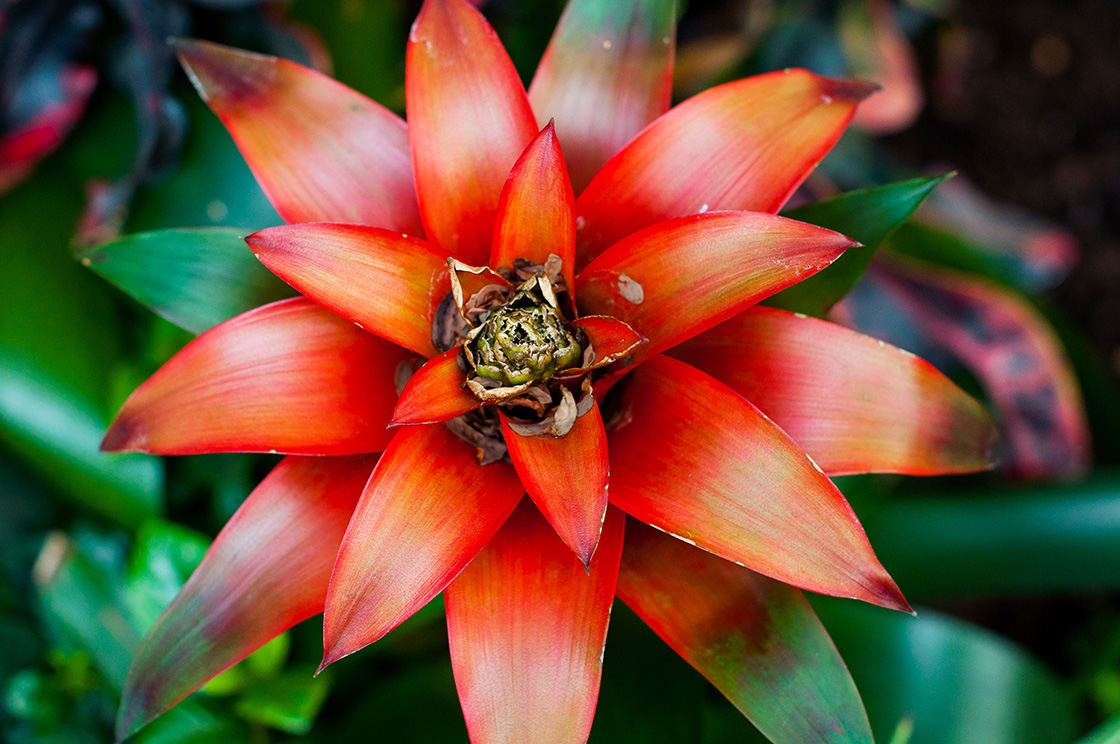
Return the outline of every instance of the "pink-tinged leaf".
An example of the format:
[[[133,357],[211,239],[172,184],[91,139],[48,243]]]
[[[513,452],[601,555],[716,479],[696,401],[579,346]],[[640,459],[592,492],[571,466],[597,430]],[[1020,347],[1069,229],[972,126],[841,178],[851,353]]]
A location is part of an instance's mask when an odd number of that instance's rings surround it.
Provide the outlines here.
[[[562,259],[562,271],[569,288],[573,287],[575,245],[574,198],[560,147],[550,122],[525,150],[511,172],[500,198],[491,250],[490,267],[511,267],[517,258],[524,258],[535,264],[544,264],[552,253]]]
[[[421,214],[429,237],[447,253],[470,264],[483,264],[487,260],[499,198],[512,166],[539,130],[516,70],[497,37],[480,13],[464,0],[426,0],[411,30],[407,52],[406,89],[407,113]]]
[[[927,362],[903,350],[829,322],[758,305],[675,348],[671,355],[716,377],[754,404],[781,428],[830,476],[879,471],[921,475],[972,472],[993,467],[997,432],[993,421],[983,407]]]
[[[570,0],[530,85],[529,97],[540,125],[555,118],[576,191],[582,190],[597,171],[637,133],[669,108],[674,54],[676,7],[674,0]]]
[[[330,573],[348,521],[377,458],[366,456],[319,458],[290,457],[282,461],[249,496],[225,526],[186,585],[158,619],[137,650],[126,683],[117,723],[117,738],[124,738],[274,637],[299,622],[322,611]]]
[[[669,645],[702,674],[772,741],[829,744],[873,743],[870,726],[855,684],[827,633],[801,592],[691,546],[633,520],[629,521],[617,589],[618,596]]]
[[[634,362],[647,358],[721,322],[749,306],[825,268],[855,242],[833,231],[769,214],[753,212],[722,212],[686,217],[655,225],[633,234],[599,256],[576,277],[576,297],[581,310],[621,318],[650,341],[634,351]]]
[[[465,386],[465,375],[459,361],[462,348],[457,346],[430,360],[414,373],[402,391],[391,417],[390,426],[438,423],[448,420],[479,407],[482,403]]]
[[[318,72],[287,60],[247,52],[199,40],[175,40],[174,47],[195,88],[226,126],[256,178],[278,213],[288,222],[330,221],[366,224],[418,235],[422,232],[413,179],[408,129],[403,119],[364,96]]]
[[[1088,470],[1091,457],[1090,436],[1080,388],[1059,340],[1037,311],[1017,295],[991,282],[965,274],[896,259],[888,263],[879,259],[868,276],[868,288],[883,293],[884,299],[903,311],[913,322],[919,333],[958,359],[977,376],[993,404],[1002,435],[1002,464],[1013,475],[1029,479],[1079,476]],[[860,312],[850,313],[862,330],[879,335],[879,327],[863,323]]]
[[[563,437],[557,438],[546,435],[523,437],[512,430],[502,414],[502,432],[514,466],[527,492],[563,541],[587,566],[596,550],[606,512],[609,469],[606,435],[598,405],[594,403],[589,411],[578,418],[570,431]]]
[[[924,101],[918,66],[913,47],[900,28],[891,0],[865,0],[865,2],[845,4],[839,14],[838,21],[839,36],[849,61],[850,71],[859,77],[877,81],[883,90],[859,107],[853,119],[853,125],[875,134],[889,134],[909,128],[920,114]]]
[[[396,399],[395,377],[398,366],[410,356],[405,350],[369,334],[303,298],[291,298],[241,314],[203,333],[180,351],[129,397],[103,439],[103,451],[139,451],[157,454],[192,454],[222,452],[279,452],[287,454],[338,455],[380,451],[388,441],[387,423]]]
[[[370,479],[346,531],[330,581],[324,620],[324,667],[381,638],[440,593],[495,534],[525,493],[512,467],[503,463],[479,466],[471,446],[455,436],[446,426],[440,424],[404,428],[395,435]]]
[[[611,470],[610,501],[633,516],[715,554],[786,583],[825,594],[855,598],[891,608],[910,610],[903,596],[875,556],[859,522],[840,492],[783,431],[725,384],[681,362],[658,355],[629,374],[624,392],[619,426],[608,432]]]
[[[39,84],[33,96],[22,96],[27,89],[10,92],[13,98],[33,98],[31,118],[16,122],[5,122],[9,129],[0,134],[0,195],[9,190],[30,173],[39,160],[58,147],[80,119],[98,79],[98,73],[92,66],[70,64],[50,69],[54,73],[35,77]]]
[[[604,645],[620,560],[625,519],[616,509],[606,517],[600,547],[587,571],[527,500],[517,509],[495,537],[447,589],[445,595],[451,661],[471,741],[480,744],[513,744],[528,741],[538,744],[566,744],[587,741],[598,696]]]
[[[253,252],[264,265],[303,294],[369,332],[429,357],[436,353],[431,336],[435,310],[450,289],[446,257],[424,241],[381,229],[354,225],[309,223],[268,228],[248,236],[246,240]]]
[[[1047,222],[1032,213],[1010,205],[993,201],[965,178],[959,175],[939,186],[922,205],[915,217],[916,222],[963,237],[968,248],[981,254],[985,262],[1006,267],[1007,278],[1019,285],[1034,291],[1048,289],[1063,280],[1079,261],[1079,247],[1074,237],[1067,229]]]
[[[752,77],[713,88],[683,102],[655,121],[603,167],[577,200],[577,270],[614,243],[637,230],[665,220],[713,210],[777,211],[841,135],[859,102],[876,88],[870,84],[824,78],[803,70],[791,69]]]

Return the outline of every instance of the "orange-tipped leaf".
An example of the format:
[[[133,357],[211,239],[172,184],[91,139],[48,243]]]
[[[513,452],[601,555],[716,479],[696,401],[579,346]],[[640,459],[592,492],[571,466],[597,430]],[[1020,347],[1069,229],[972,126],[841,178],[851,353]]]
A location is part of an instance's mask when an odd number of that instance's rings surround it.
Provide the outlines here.
[[[504,463],[480,466],[470,445],[456,437],[445,425],[436,425],[401,428],[387,448],[364,491],[345,534],[330,581],[324,619],[324,667],[381,638],[441,592],[498,530],[524,493],[513,469]]]
[[[615,509],[606,519],[600,548],[587,571],[528,501],[524,501],[485,549],[445,591],[449,644],[455,680],[472,743],[493,744],[583,742],[587,739],[598,697],[603,651],[623,541],[624,516]]]
[[[716,379],[677,360],[658,355],[630,373],[624,393],[621,424],[609,432],[612,503],[637,518],[715,554],[783,582],[821,593],[854,598],[909,612],[908,604],[875,556],[859,522],[840,492],[786,434],[743,398]]]
[[[655,225],[628,237],[599,256],[576,277],[576,297],[581,311],[611,316],[626,322],[650,341],[634,351],[635,363],[681,342],[713,326],[761,300],[825,268],[855,242],[833,231],[761,212],[722,212],[686,217]]]
[[[449,254],[469,264],[483,264],[487,260],[499,198],[509,172],[538,129],[518,74],[497,37],[481,14],[465,0],[426,0],[410,32],[406,62],[406,102],[420,211],[430,239]]]
[[[318,72],[285,59],[251,53],[203,41],[186,39],[173,42],[180,60],[200,95],[225,124],[253,173],[279,214],[288,222],[332,221],[368,224],[418,235],[422,230],[415,192],[407,126],[401,118],[364,96]]]
[[[684,101],[651,124],[603,167],[577,200],[577,270],[621,238],[648,225],[690,214],[729,209],[776,212],[840,137],[860,101],[876,89],[871,84],[825,78],[803,70],[791,69],[752,77],[713,88]]]
[[[584,565],[589,565],[598,543],[607,508],[607,493],[609,478],[609,464],[606,435],[598,405],[593,402],[591,409],[577,420],[566,436],[556,438],[545,435],[523,437],[510,429],[506,417],[502,415],[502,431],[514,466],[527,492],[562,540],[579,558]]]
[[[390,426],[436,423],[449,420],[478,407],[482,404],[465,386],[465,374],[459,363],[461,347],[457,346],[430,360],[414,373],[403,389],[391,416]]]
[[[544,264],[551,253],[561,257],[563,274],[570,289],[573,285],[575,244],[574,199],[560,147],[550,122],[529,145],[516,163],[502,192],[498,208],[490,259],[490,267],[511,267],[515,259],[524,258],[535,264]]]
[[[222,530],[194,573],[138,647],[125,686],[117,722],[117,739],[123,739],[265,643],[301,621],[322,611],[332,566],[348,520],[376,460],[374,455],[330,458],[289,457],[281,462],[254,490]]]
[[[378,228],[326,223],[308,223],[267,228],[245,238],[253,252],[264,265],[303,294],[368,331],[426,356],[434,356],[436,352],[431,339],[432,323],[436,308],[449,289],[448,272],[445,256],[424,241]]]
[[[973,472],[993,466],[997,433],[994,423],[983,407],[927,362],[903,350],[835,324],[773,308],[758,305],[675,348],[670,354],[716,377],[749,400],[793,438],[822,469],[830,475],[882,472],[928,475]]]
[[[289,454],[339,455],[381,451],[390,437],[385,429],[396,398],[395,378],[398,367],[409,355],[405,350],[365,332],[306,299],[292,298],[258,308],[221,323],[196,338],[164,365],[129,397],[101,442],[104,451],[139,451],[157,454],[192,454],[222,452],[279,452]]]

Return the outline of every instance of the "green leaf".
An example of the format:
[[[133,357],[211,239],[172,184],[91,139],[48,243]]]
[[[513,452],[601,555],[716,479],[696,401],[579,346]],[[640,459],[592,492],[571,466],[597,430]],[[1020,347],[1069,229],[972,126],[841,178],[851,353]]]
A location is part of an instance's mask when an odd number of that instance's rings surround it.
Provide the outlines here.
[[[68,498],[116,522],[132,526],[159,510],[163,465],[153,458],[101,454],[97,449],[107,421],[110,378],[124,351],[111,290],[71,260],[69,242],[82,205],[82,181],[74,172],[70,148],[43,163],[31,179],[0,199],[0,225],[4,225],[4,269],[0,273],[0,437],[0,446],[5,446]]]
[[[896,498],[865,517],[864,524],[879,557],[911,599],[1027,594],[1054,591],[1120,589],[1120,471],[1101,471],[1082,483],[1048,485],[999,493],[988,487],[972,492],[955,487],[951,495],[932,491]]]
[[[268,642],[244,660],[245,664],[254,677],[267,678],[276,675],[283,666],[291,646],[291,636],[287,633],[282,633]]]
[[[765,304],[820,317],[852,289],[866,270],[880,244],[909,218],[936,186],[954,174],[949,173],[941,176],[913,179],[883,186],[849,192],[827,200],[813,203],[785,212],[784,216],[834,230],[860,242],[860,246],[850,248],[828,268],[770,298]]]
[[[237,314],[292,294],[292,290],[257,261],[242,238],[251,231],[232,228],[182,228],[139,233],[91,248],[79,255],[81,263],[166,319],[187,330],[199,333]]]
[[[129,563],[126,580],[126,591],[136,624],[143,629],[150,628],[163,610],[174,598],[201,560],[211,543],[206,537],[185,527],[159,520],[150,520],[140,527]]]
[[[190,124],[177,169],[156,185],[139,189],[133,201],[126,226],[127,233],[186,226],[244,226],[254,230],[283,223],[272,207],[222,124],[181,77],[184,101]]]
[[[1047,744],[1070,741],[1074,733],[1075,710],[1072,696],[1045,668],[1015,645],[987,631],[922,608],[917,618],[850,601],[815,598],[814,603],[861,690],[878,741],[888,741],[902,720],[912,718],[913,732],[908,744]]]
[[[0,347],[0,442],[36,469],[42,478],[85,508],[126,526],[134,526],[160,511],[162,496],[163,469],[161,460],[143,455],[101,453],[99,445],[108,422],[99,407],[64,384],[50,378],[46,373],[7,357],[4,348]]]
[[[235,706],[235,711],[245,719],[294,735],[307,734],[327,697],[329,686],[329,675],[325,674],[315,677],[313,667],[293,670],[279,676],[261,680],[247,688]]]
[[[125,604],[119,576],[115,576],[111,567],[86,554],[74,541],[61,533],[51,533],[45,542],[33,569],[33,578],[37,589],[41,612],[54,637],[64,645],[87,652],[104,679],[118,691],[123,687],[133,652],[140,640],[140,634],[123,611]]]
[[[1086,736],[1078,740],[1075,744],[1120,744],[1120,717],[1116,717],[1106,722]]]
[[[1020,289],[1028,289],[1030,282],[1025,281],[1019,259],[1011,255],[982,250],[964,237],[940,228],[916,223],[912,223],[904,226],[891,237],[887,249],[893,253],[990,279],[1004,285]]]
[[[192,698],[182,702],[152,722],[129,740],[130,744],[224,744],[249,741],[248,733],[243,725],[227,712],[196,698]]]

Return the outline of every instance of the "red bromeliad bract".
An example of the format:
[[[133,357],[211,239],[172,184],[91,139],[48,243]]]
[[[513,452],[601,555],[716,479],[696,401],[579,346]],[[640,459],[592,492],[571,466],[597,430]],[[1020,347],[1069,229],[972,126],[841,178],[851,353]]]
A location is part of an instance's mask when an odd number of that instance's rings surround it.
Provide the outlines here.
[[[246,240],[261,262],[303,294],[235,317],[198,336],[129,398],[104,439],[104,449],[168,454],[251,451],[289,454],[248,498],[137,651],[124,695],[117,733],[126,736],[293,624],[324,612],[324,666],[373,643],[444,591],[452,664],[470,736],[474,742],[583,742],[595,708],[611,603],[616,594],[774,741],[871,741],[867,720],[851,679],[799,588],[910,610],[830,476],[863,472],[954,473],[988,468],[993,429],[983,409],[930,366],[911,355],[830,323],[754,304],[827,266],[854,242],[835,232],[773,215],[842,133],[871,86],[790,69],[721,85],[667,110],[673,56],[671,0],[572,1],[527,94],[494,31],[466,0],[426,0],[408,40],[406,122],[350,89],[300,65],[193,40],[175,43],[192,82],[228,128],[277,211],[291,224],[262,230]]]

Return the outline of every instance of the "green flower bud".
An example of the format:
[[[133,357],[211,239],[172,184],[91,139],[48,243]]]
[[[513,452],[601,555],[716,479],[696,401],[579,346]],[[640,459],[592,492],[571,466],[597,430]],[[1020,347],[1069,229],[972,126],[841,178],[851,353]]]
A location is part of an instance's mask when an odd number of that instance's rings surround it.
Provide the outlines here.
[[[529,382],[547,380],[560,370],[576,365],[582,358],[582,346],[568,330],[556,309],[547,304],[526,304],[522,302],[511,302],[510,304],[493,310],[470,342],[475,369],[478,375],[500,382],[505,386],[518,386]]]

